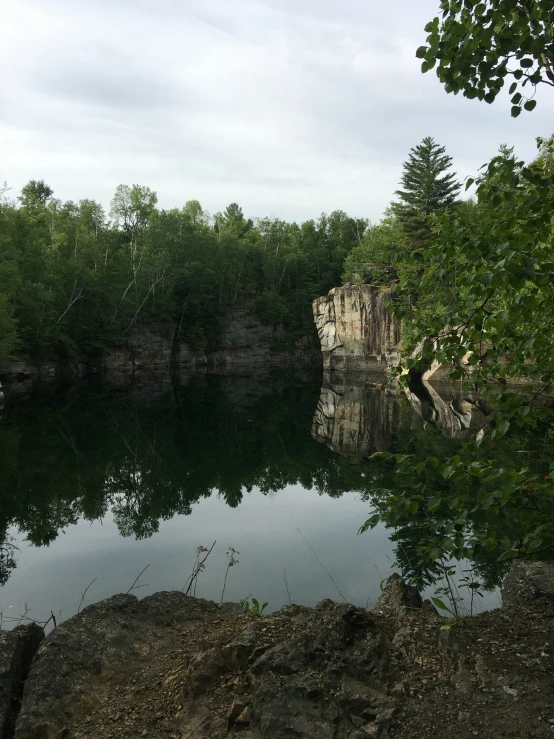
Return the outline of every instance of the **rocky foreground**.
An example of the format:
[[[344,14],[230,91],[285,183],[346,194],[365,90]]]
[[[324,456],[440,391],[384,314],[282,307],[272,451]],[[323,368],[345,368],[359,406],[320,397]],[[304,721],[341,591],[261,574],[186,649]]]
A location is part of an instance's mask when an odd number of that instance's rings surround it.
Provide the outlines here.
[[[155,594],[140,601],[131,595],[118,595],[91,606],[59,626],[46,638],[35,624],[0,633],[0,739],[94,739],[99,738],[202,739],[237,736],[246,739],[277,739],[288,737],[311,739],[423,739],[427,737],[472,738],[554,738],[554,567],[541,563],[517,563],[507,578],[502,609],[464,620],[444,631],[444,621],[420,601],[418,594],[393,575],[373,611],[325,600],[314,609],[290,605],[265,618],[248,617],[235,605],[220,606],[176,592]]]

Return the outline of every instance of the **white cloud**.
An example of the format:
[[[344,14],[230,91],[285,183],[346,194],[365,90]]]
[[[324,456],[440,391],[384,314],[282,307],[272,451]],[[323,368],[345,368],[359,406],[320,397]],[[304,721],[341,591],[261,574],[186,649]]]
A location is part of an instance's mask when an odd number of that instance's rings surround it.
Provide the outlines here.
[[[0,93],[0,141],[3,153],[0,180],[6,179],[16,191],[31,178],[44,178],[62,199],[96,198],[107,205],[117,184],[139,182],[157,190],[161,207],[175,207],[194,197],[213,212],[236,200],[248,214],[305,219],[336,208],[377,219],[390,200],[409,149],[428,134],[447,147],[462,177],[474,172],[504,142],[516,145],[517,153],[529,159],[534,153],[534,136],[550,134],[554,101],[542,94],[536,112],[512,120],[504,100],[492,106],[447,95],[432,74],[422,75],[414,51],[424,40],[423,26],[436,12],[439,0],[395,0],[387,4],[355,0],[188,0],[178,3],[173,0],[5,0],[0,35],[0,61],[6,73]]]

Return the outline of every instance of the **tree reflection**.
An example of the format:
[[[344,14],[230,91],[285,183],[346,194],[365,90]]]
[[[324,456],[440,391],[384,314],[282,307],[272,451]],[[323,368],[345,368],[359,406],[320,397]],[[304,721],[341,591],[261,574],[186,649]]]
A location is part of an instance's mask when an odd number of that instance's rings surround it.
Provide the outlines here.
[[[327,377],[324,383],[281,375],[252,378],[192,377],[188,383],[152,399],[147,385],[127,392],[103,387],[95,389],[71,388],[62,393],[7,407],[0,423],[0,533],[0,584],[6,581],[15,564],[14,549],[6,532],[13,525],[36,546],[49,545],[64,529],[82,519],[96,522],[111,513],[122,536],[149,537],[158,531],[160,521],[192,513],[194,504],[217,493],[232,507],[240,505],[244,493],[257,488],[264,494],[275,494],[288,485],[298,485],[336,498],[347,491],[357,491],[371,506],[387,512],[391,496],[381,492],[399,484],[386,465],[368,457],[376,449],[429,457],[450,455],[460,442],[425,421],[394,388],[378,382],[332,384]],[[418,559],[417,548],[448,522],[442,517],[385,517],[402,571],[423,586],[438,576],[434,568]],[[475,559],[488,584],[494,585],[501,575],[494,553],[475,550]],[[509,456],[529,442],[514,436],[494,450],[484,445],[479,453]]]

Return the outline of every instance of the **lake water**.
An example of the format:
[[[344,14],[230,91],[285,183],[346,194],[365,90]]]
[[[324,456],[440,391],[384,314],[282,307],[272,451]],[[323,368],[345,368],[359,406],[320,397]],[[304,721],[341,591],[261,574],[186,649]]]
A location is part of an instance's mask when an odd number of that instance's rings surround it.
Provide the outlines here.
[[[370,512],[373,462],[367,458],[375,451],[402,449],[409,442],[451,450],[472,427],[450,394],[451,417],[436,416],[424,430],[425,398],[409,400],[382,377],[364,378],[348,383],[291,372],[252,376],[183,376],[177,386],[157,377],[128,387],[37,387],[31,398],[7,403],[0,420],[0,529],[3,539],[0,562],[0,610],[7,628],[22,614],[45,621],[53,611],[59,621],[75,614],[80,606],[129,589],[145,567],[133,591],[140,597],[156,591],[182,589],[192,569],[198,547],[216,543],[197,582],[195,595],[220,601],[226,570],[228,548],[235,548],[238,563],[227,571],[224,599],[236,601],[251,594],[273,610],[290,601],[311,606],[326,597],[371,607],[379,595],[381,581],[390,575],[400,547],[405,564],[409,542],[394,541],[395,531],[382,525],[359,536],[357,531]],[[480,607],[498,606],[498,594],[494,591],[485,597]]]

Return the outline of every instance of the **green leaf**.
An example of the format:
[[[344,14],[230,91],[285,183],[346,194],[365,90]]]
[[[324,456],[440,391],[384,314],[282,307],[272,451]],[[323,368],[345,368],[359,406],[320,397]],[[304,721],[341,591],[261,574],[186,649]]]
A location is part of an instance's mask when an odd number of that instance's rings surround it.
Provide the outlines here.
[[[416,58],[424,59],[426,55],[428,47],[424,46],[420,46],[416,51]]]
[[[432,597],[431,600],[434,605],[439,609],[445,611],[446,611],[451,614],[454,615],[453,611],[439,598],[437,597]]]
[[[524,105],[525,110],[530,111],[531,111],[536,107],[536,103],[537,104],[535,100],[528,100]]]
[[[521,112],[521,107],[517,106],[512,106],[511,111],[511,116],[515,118],[519,116]]]

